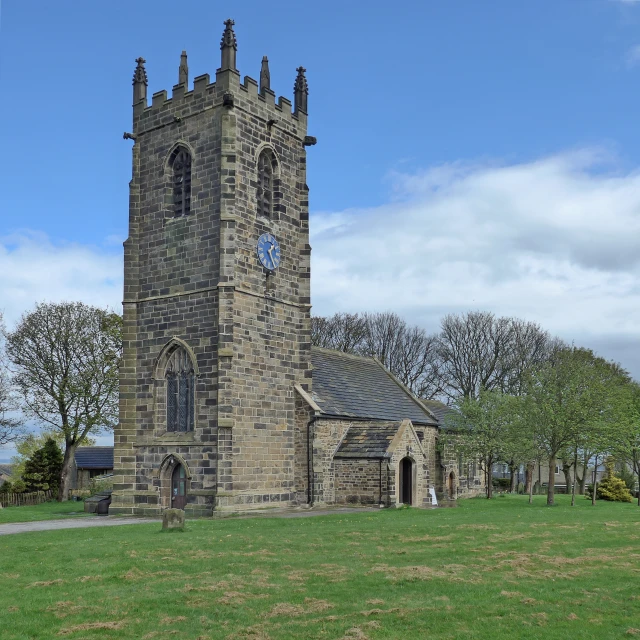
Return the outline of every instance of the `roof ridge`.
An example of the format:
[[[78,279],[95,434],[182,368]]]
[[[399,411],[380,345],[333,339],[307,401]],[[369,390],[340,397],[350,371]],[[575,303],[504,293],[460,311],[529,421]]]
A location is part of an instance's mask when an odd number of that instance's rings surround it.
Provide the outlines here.
[[[362,360],[369,361],[375,361],[375,357],[357,354],[352,353],[343,351],[336,349],[331,349],[323,347],[316,346],[312,346],[312,350],[313,350],[342,357]]]

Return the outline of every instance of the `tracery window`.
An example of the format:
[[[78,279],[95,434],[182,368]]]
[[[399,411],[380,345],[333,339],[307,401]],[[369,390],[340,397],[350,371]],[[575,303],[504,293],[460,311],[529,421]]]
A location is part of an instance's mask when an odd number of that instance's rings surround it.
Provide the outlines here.
[[[259,154],[257,169],[257,213],[271,218],[273,206],[274,178],[274,158],[272,152],[266,148]]]
[[[176,217],[187,215],[190,213],[191,196],[191,168],[192,160],[191,155],[188,150],[179,145],[173,152],[170,159],[170,164],[172,172],[173,204],[173,212]]]
[[[194,430],[194,385],[195,377],[191,359],[184,348],[178,348],[171,355],[166,367],[167,413],[167,431],[185,432]]]

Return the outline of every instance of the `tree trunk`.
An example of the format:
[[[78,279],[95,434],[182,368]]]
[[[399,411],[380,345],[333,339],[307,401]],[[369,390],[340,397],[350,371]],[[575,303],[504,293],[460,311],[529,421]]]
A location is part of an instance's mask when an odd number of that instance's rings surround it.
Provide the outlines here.
[[[579,483],[579,493],[580,495],[584,495],[585,493],[587,476],[587,472],[586,468],[583,468],[583,475]]]
[[[588,462],[588,458],[583,457],[583,462],[582,466],[583,468],[583,472],[582,476],[579,481],[579,495],[585,495],[586,484],[587,482]]]
[[[517,483],[518,475],[517,471],[518,467],[512,460],[509,464],[510,476],[510,490],[509,488],[510,493],[517,493]]]
[[[572,464],[567,464],[563,458],[562,467],[563,473],[565,477],[566,491],[568,495],[570,491],[573,495],[573,491],[572,487],[573,483],[571,477],[571,470]]]
[[[492,475],[492,464],[485,464],[486,483],[487,491],[487,499],[491,499],[493,494]],[[487,463],[489,460],[484,461]]]
[[[576,449],[574,453],[574,480],[572,484],[572,493],[571,506],[575,506],[576,485],[578,480],[577,475],[577,470],[578,454]]]
[[[597,483],[598,461],[598,457],[596,454],[595,460],[594,473],[594,477],[592,497],[592,506],[596,504]],[[585,474],[586,476],[586,472],[585,470]]]
[[[529,463],[526,465],[525,478],[525,490],[527,494],[531,494],[533,485],[533,475],[535,467],[534,463]]]
[[[554,505],[555,474],[556,458],[556,454],[549,456],[548,464],[549,464],[548,484],[547,499],[547,505],[551,506]]]
[[[66,443],[62,469],[61,474],[57,500],[61,502],[69,500],[69,495],[71,480],[71,476],[75,452],[77,445],[75,444]]]

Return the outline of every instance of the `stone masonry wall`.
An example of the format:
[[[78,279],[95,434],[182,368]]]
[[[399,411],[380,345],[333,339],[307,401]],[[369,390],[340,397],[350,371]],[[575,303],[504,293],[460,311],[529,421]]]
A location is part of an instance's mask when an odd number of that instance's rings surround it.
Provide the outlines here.
[[[374,505],[385,504],[388,490],[387,483],[388,476],[387,471],[388,461],[384,459],[334,459],[335,475],[335,504],[351,504]]]
[[[273,94],[258,95],[256,82],[247,77],[241,86],[237,71],[219,71],[213,85],[206,74],[195,79],[192,91],[178,84],[169,100],[165,91],[155,93],[150,107],[141,102],[134,107],[133,177],[130,186],[130,226],[125,248],[124,349],[120,394],[120,423],[115,434],[115,456],[113,513],[156,513],[166,506],[168,468],[162,464],[172,455],[180,456],[188,472],[187,511],[209,514],[214,507],[296,502],[294,429],[295,423],[294,381],[310,389],[310,248],[308,242],[308,197],[305,148],[306,113],[292,114],[289,101],[281,99],[277,105]],[[164,379],[156,370],[160,353],[174,337],[185,342],[197,365],[195,429],[190,433],[167,433]],[[191,214],[180,218],[173,217],[169,155],[179,142],[192,151]],[[256,159],[263,146],[270,145],[278,159],[273,216],[259,220],[256,211]],[[282,249],[282,266],[271,276],[258,264],[255,247],[259,235],[267,230],[277,237]]]
[[[306,153],[302,142],[306,133],[306,115],[295,118],[276,105],[273,94],[258,95],[256,82],[247,77],[241,86],[230,72],[226,81],[226,90],[233,94],[234,105],[223,124],[223,165],[228,174],[224,184],[221,215],[233,233],[223,234],[221,251],[225,258],[221,266],[221,277],[233,278],[234,290],[226,290],[220,304],[219,328],[221,353],[219,373],[219,425],[230,430],[231,450],[219,479],[218,506],[229,508],[268,503],[295,504],[298,498],[295,482],[295,400],[294,383],[298,382],[310,389],[310,248],[308,242],[308,191],[306,185]],[[273,211],[270,217],[258,215],[256,210],[257,162],[260,150],[270,148],[277,158]],[[273,234],[281,246],[281,264],[275,272],[269,273],[258,262],[256,252],[257,239],[265,232]]]

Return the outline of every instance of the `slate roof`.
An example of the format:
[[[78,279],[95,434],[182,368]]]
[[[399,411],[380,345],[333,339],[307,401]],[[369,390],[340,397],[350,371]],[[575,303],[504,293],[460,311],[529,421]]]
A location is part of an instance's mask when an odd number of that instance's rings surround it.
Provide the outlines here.
[[[429,410],[433,413],[438,420],[438,422],[442,427],[446,427],[446,416],[452,413],[456,410],[439,401],[435,400],[422,400],[423,404],[425,404]]]
[[[91,469],[113,469],[114,465],[114,447],[105,446],[103,447],[79,447],[75,453],[76,468]]]
[[[356,424],[351,426],[341,443],[338,451],[334,454],[334,458],[381,458],[388,457],[387,451],[391,442],[396,434],[400,426],[400,422],[392,422],[381,425],[360,425]]]
[[[11,476],[12,472],[13,465],[11,464],[0,464],[0,475],[9,476]]]
[[[374,359],[321,348],[312,347],[313,380],[313,399],[325,414],[334,416],[393,421],[409,419],[415,424],[437,425],[436,419],[426,410]]]

